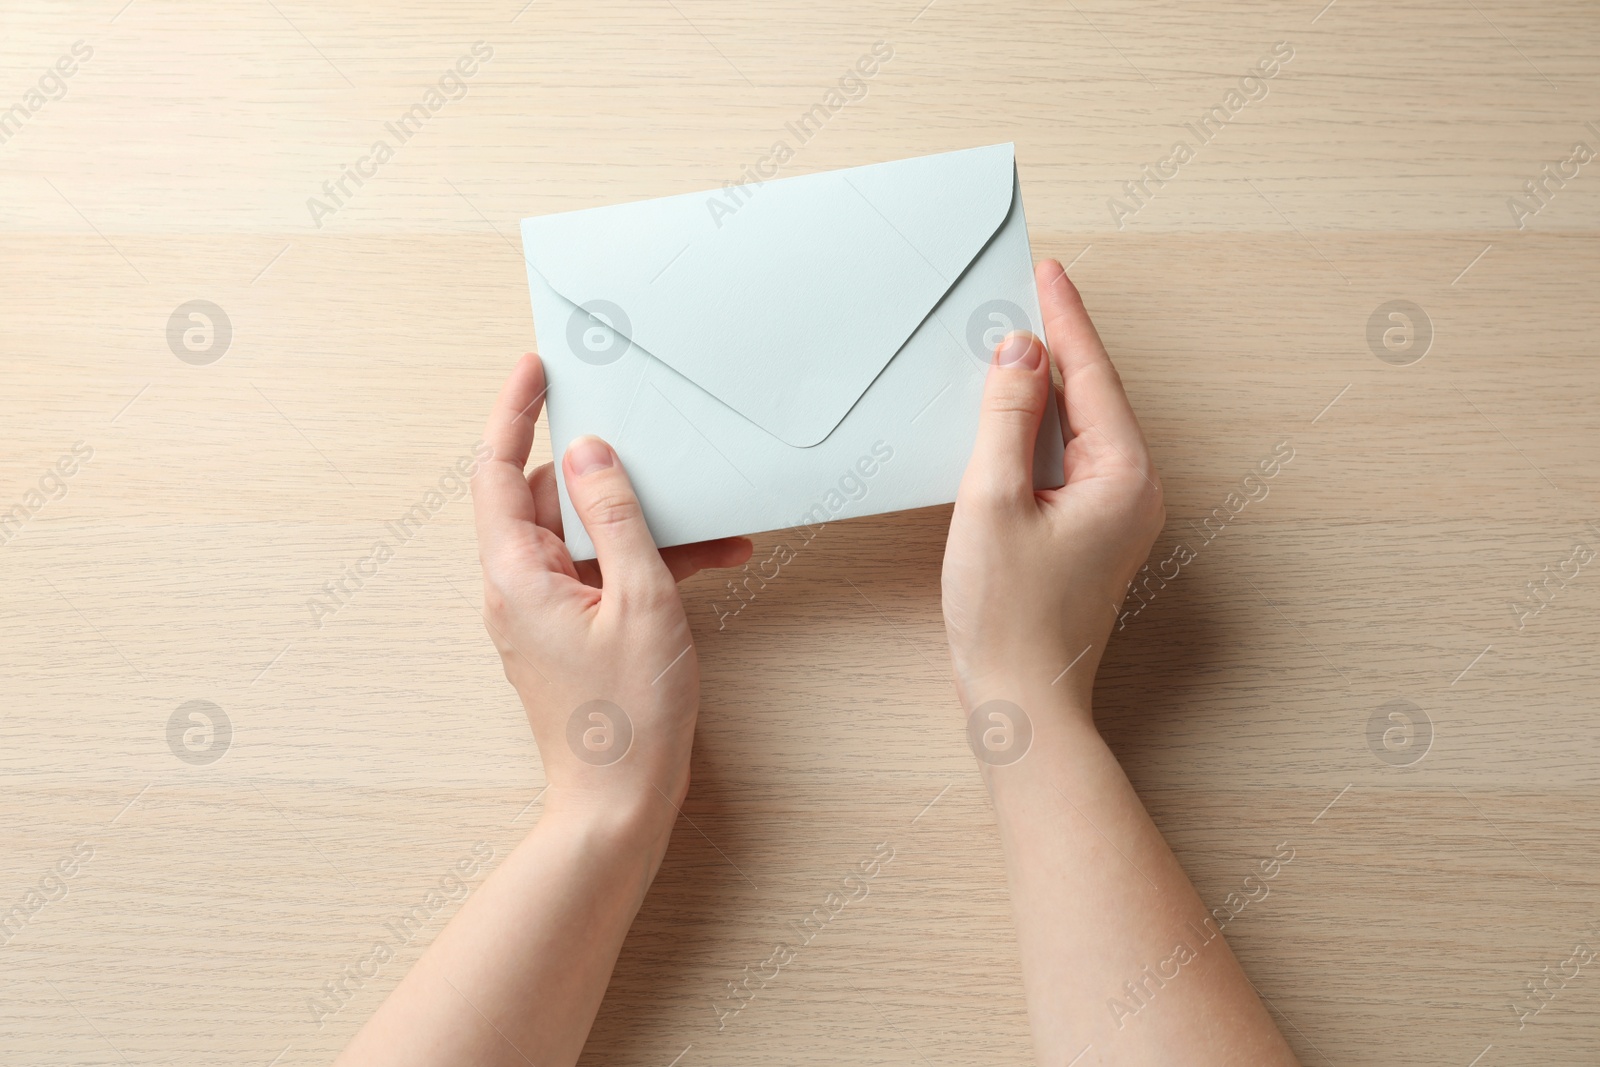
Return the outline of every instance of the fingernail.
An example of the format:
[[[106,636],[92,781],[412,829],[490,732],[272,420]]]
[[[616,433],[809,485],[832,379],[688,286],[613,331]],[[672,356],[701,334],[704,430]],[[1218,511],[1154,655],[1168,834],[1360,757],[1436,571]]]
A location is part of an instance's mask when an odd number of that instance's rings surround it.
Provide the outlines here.
[[[567,461],[569,469],[575,476],[582,477],[599,470],[613,466],[613,451],[603,440],[593,436],[583,436],[573,441],[567,452]]]
[[[995,358],[996,364],[1003,366],[1013,366],[1025,370],[1035,370],[1039,366],[1042,349],[1037,340],[1032,334],[1024,332],[1014,332],[1006,337],[997,351]]]

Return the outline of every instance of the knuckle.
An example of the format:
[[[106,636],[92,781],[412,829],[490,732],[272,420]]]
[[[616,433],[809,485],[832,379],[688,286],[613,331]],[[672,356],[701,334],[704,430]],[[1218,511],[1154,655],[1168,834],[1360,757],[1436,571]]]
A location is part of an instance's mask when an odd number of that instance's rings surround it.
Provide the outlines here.
[[[1025,494],[1020,481],[995,476],[992,472],[985,471],[972,478],[965,479],[960,489],[961,494],[981,511],[989,512],[1006,510],[1018,506],[1026,496],[1031,496],[1031,484]]]
[[[681,603],[677,586],[672,582],[669,574],[664,573],[644,583],[638,594],[638,601],[646,610],[654,612],[668,611],[677,608]]]
[[[591,529],[598,528],[614,529],[637,521],[641,515],[638,503],[631,495],[614,488],[607,488],[588,501],[584,511],[584,521]]]
[[[511,624],[515,611],[514,598],[486,566],[483,599],[483,620],[486,628],[494,638],[497,646],[501,643],[504,631]]]
[[[491,619],[504,619],[510,611],[510,601],[498,584],[493,581],[486,581],[484,593],[484,612]]]
[[[1149,506],[1160,510],[1164,505],[1164,489],[1158,473],[1146,464],[1143,482],[1145,503]]]
[[[1153,535],[1158,534],[1165,527],[1167,514],[1163,503],[1158,495],[1148,511],[1150,529]]]
[[[1088,375],[1098,375],[1103,379],[1104,383],[1125,394],[1126,390],[1120,373],[1110,359],[1106,358],[1094,362],[1082,372]]]
[[[617,591],[627,610],[653,616],[668,613],[682,607],[677,588],[664,568],[661,575],[652,574],[630,576],[630,580],[622,583]]]
[[[1025,418],[1033,419],[1042,405],[1038,390],[1032,381],[995,383],[985,393],[983,408],[985,415],[991,418],[1009,421],[1019,421]]]
[[[1164,491],[1158,477],[1153,469],[1147,469],[1136,504],[1136,513],[1143,526],[1153,533],[1159,533],[1166,523],[1166,511],[1164,501]]]

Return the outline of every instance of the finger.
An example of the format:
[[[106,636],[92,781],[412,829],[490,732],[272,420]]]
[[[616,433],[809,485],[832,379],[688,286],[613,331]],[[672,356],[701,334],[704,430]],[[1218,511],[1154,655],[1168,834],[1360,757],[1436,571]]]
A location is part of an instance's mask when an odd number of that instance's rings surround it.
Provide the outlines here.
[[[542,535],[529,538],[530,529],[538,520],[535,496],[522,472],[533,438],[533,420],[545,390],[542,366],[536,356],[529,354],[519,360],[497,398],[484,437],[492,452],[472,477],[472,496],[481,554],[485,559],[507,552],[514,547],[525,549],[531,545],[538,560],[550,571],[566,571],[565,553],[557,540]]]
[[[1070,484],[1073,480],[1073,473],[1076,466],[1075,459],[1081,446],[1074,447],[1075,436],[1070,428],[1070,421],[1063,386],[1053,379],[1051,389],[1051,401],[1054,405],[1058,415],[1058,422],[1063,440],[1063,462],[1064,484]]]
[[[987,499],[1020,502],[1033,500],[1033,458],[1037,436],[1050,391],[1049,369],[1042,341],[1028,332],[1010,333],[998,346],[986,377],[975,444],[963,481],[962,492],[981,492]]]
[[[1092,429],[1105,436],[1113,446],[1131,459],[1147,460],[1146,443],[1118,375],[1085,308],[1080,293],[1056,260],[1046,260],[1039,265],[1036,276],[1048,342],[1061,368],[1070,431],[1078,436]]]
[[[727,538],[667,548],[660,553],[674,580],[679,582],[703,569],[722,568],[738,566],[748,561],[752,554],[753,545],[750,539],[742,537]]]
[[[560,507],[559,490],[553,463],[543,463],[527,474],[527,482],[533,498],[537,523],[560,539],[564,537],[564,522]]]
[[[538,525],[555,537],[564,541],[564,519],[560,506],[559,490],[553,463],[545,463],[533,469],[526,477],[534,498]],[[573,561],[572,573],[582,584],[598,589],[602,585],[600,571],[594,560]]]
[[[675,582],[680,582],[701,570],[739,566],[749,559],[754,548],[749,538],[733,537],[661,549],[660,554]],[[538,524],[559,538],[564,538],[564,525],[559,503],[559,492],[552,463],[545,463],[528,473],[528,483],[534,497]],[[601,585],[599,569],[592,560],[575,563],[575,569],[580,581],[595,588]]]
[[[525,468],[534,438],[535,428],[546,391],[546,384],[541,361],[535,353],[527,353],[520,359],[497,397],[485,434],[485,441],[491,448],[495,457],[513,465],[520,471]]]
[[[483,438],[491,453],[472,478],[474,505],[481,540],[504,538],[517,522],[535,522],[535,501],[522,472],[533,440],[533,419],[519,419],[518,412],[527,408],[535,413],[545,390],[542,366],[536,356],[529,354],[521,358],[503,386],[494,404]]]
[[[618,593],[624,600],[649,596],[671,587],[673,578],[657,550],[633,488],[613,448],[597,437],[583,435],[571,443],[563,460],[569,499],[593,542],[607,594]]]

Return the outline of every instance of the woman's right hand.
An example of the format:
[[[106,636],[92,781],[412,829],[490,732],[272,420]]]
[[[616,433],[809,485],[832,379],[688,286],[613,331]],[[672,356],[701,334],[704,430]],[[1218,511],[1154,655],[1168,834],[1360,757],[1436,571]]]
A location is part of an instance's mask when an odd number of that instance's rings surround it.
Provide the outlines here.
[[[1159,479],[1121,382],[1076,289],[1058,262],[1046,259],[1035,271],[1046,336],[1061,372],[1064,390],[1053,390],[1046,346],[1029,333],[1012,334],[1003,340],[988,371],[976,443],[956,498],[943,566],[943,609],[958,691],[968,710],[994,697],[1039,689],[1064,694],[1074,710],[1088,717],[1094,674],[1128,585],[1146,559],[1165,518]],[[1046,403],[1064,406],[1065,463],[1063,488],[1035,491],[1032,458]]]

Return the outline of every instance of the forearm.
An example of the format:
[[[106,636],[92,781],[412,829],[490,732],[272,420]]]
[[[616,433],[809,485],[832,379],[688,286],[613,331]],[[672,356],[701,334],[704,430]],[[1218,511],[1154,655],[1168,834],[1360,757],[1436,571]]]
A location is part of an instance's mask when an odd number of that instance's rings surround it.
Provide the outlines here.
[[[467,902],[341,1056],[339,1066],[470,1063],[557,1067],[577,1060],[608,983],[619,949],[664,853],[672,824],[670,804],[659,797],[657,811],[592,813],[551,810]]]
[[[1035,732],[1029,752],[1014,764],[984,767],[994,802],[1010,881],[1031,1022],[1040,1063],[1067,1064],[1091,1045],[1095,1054],[1084,1061],[1112,1064],[1293,1064],[1294,1058],[1192,886],[1084,708],[1071,706],[1073,699],[1048,689],[1009,697],[1028,711]]]

